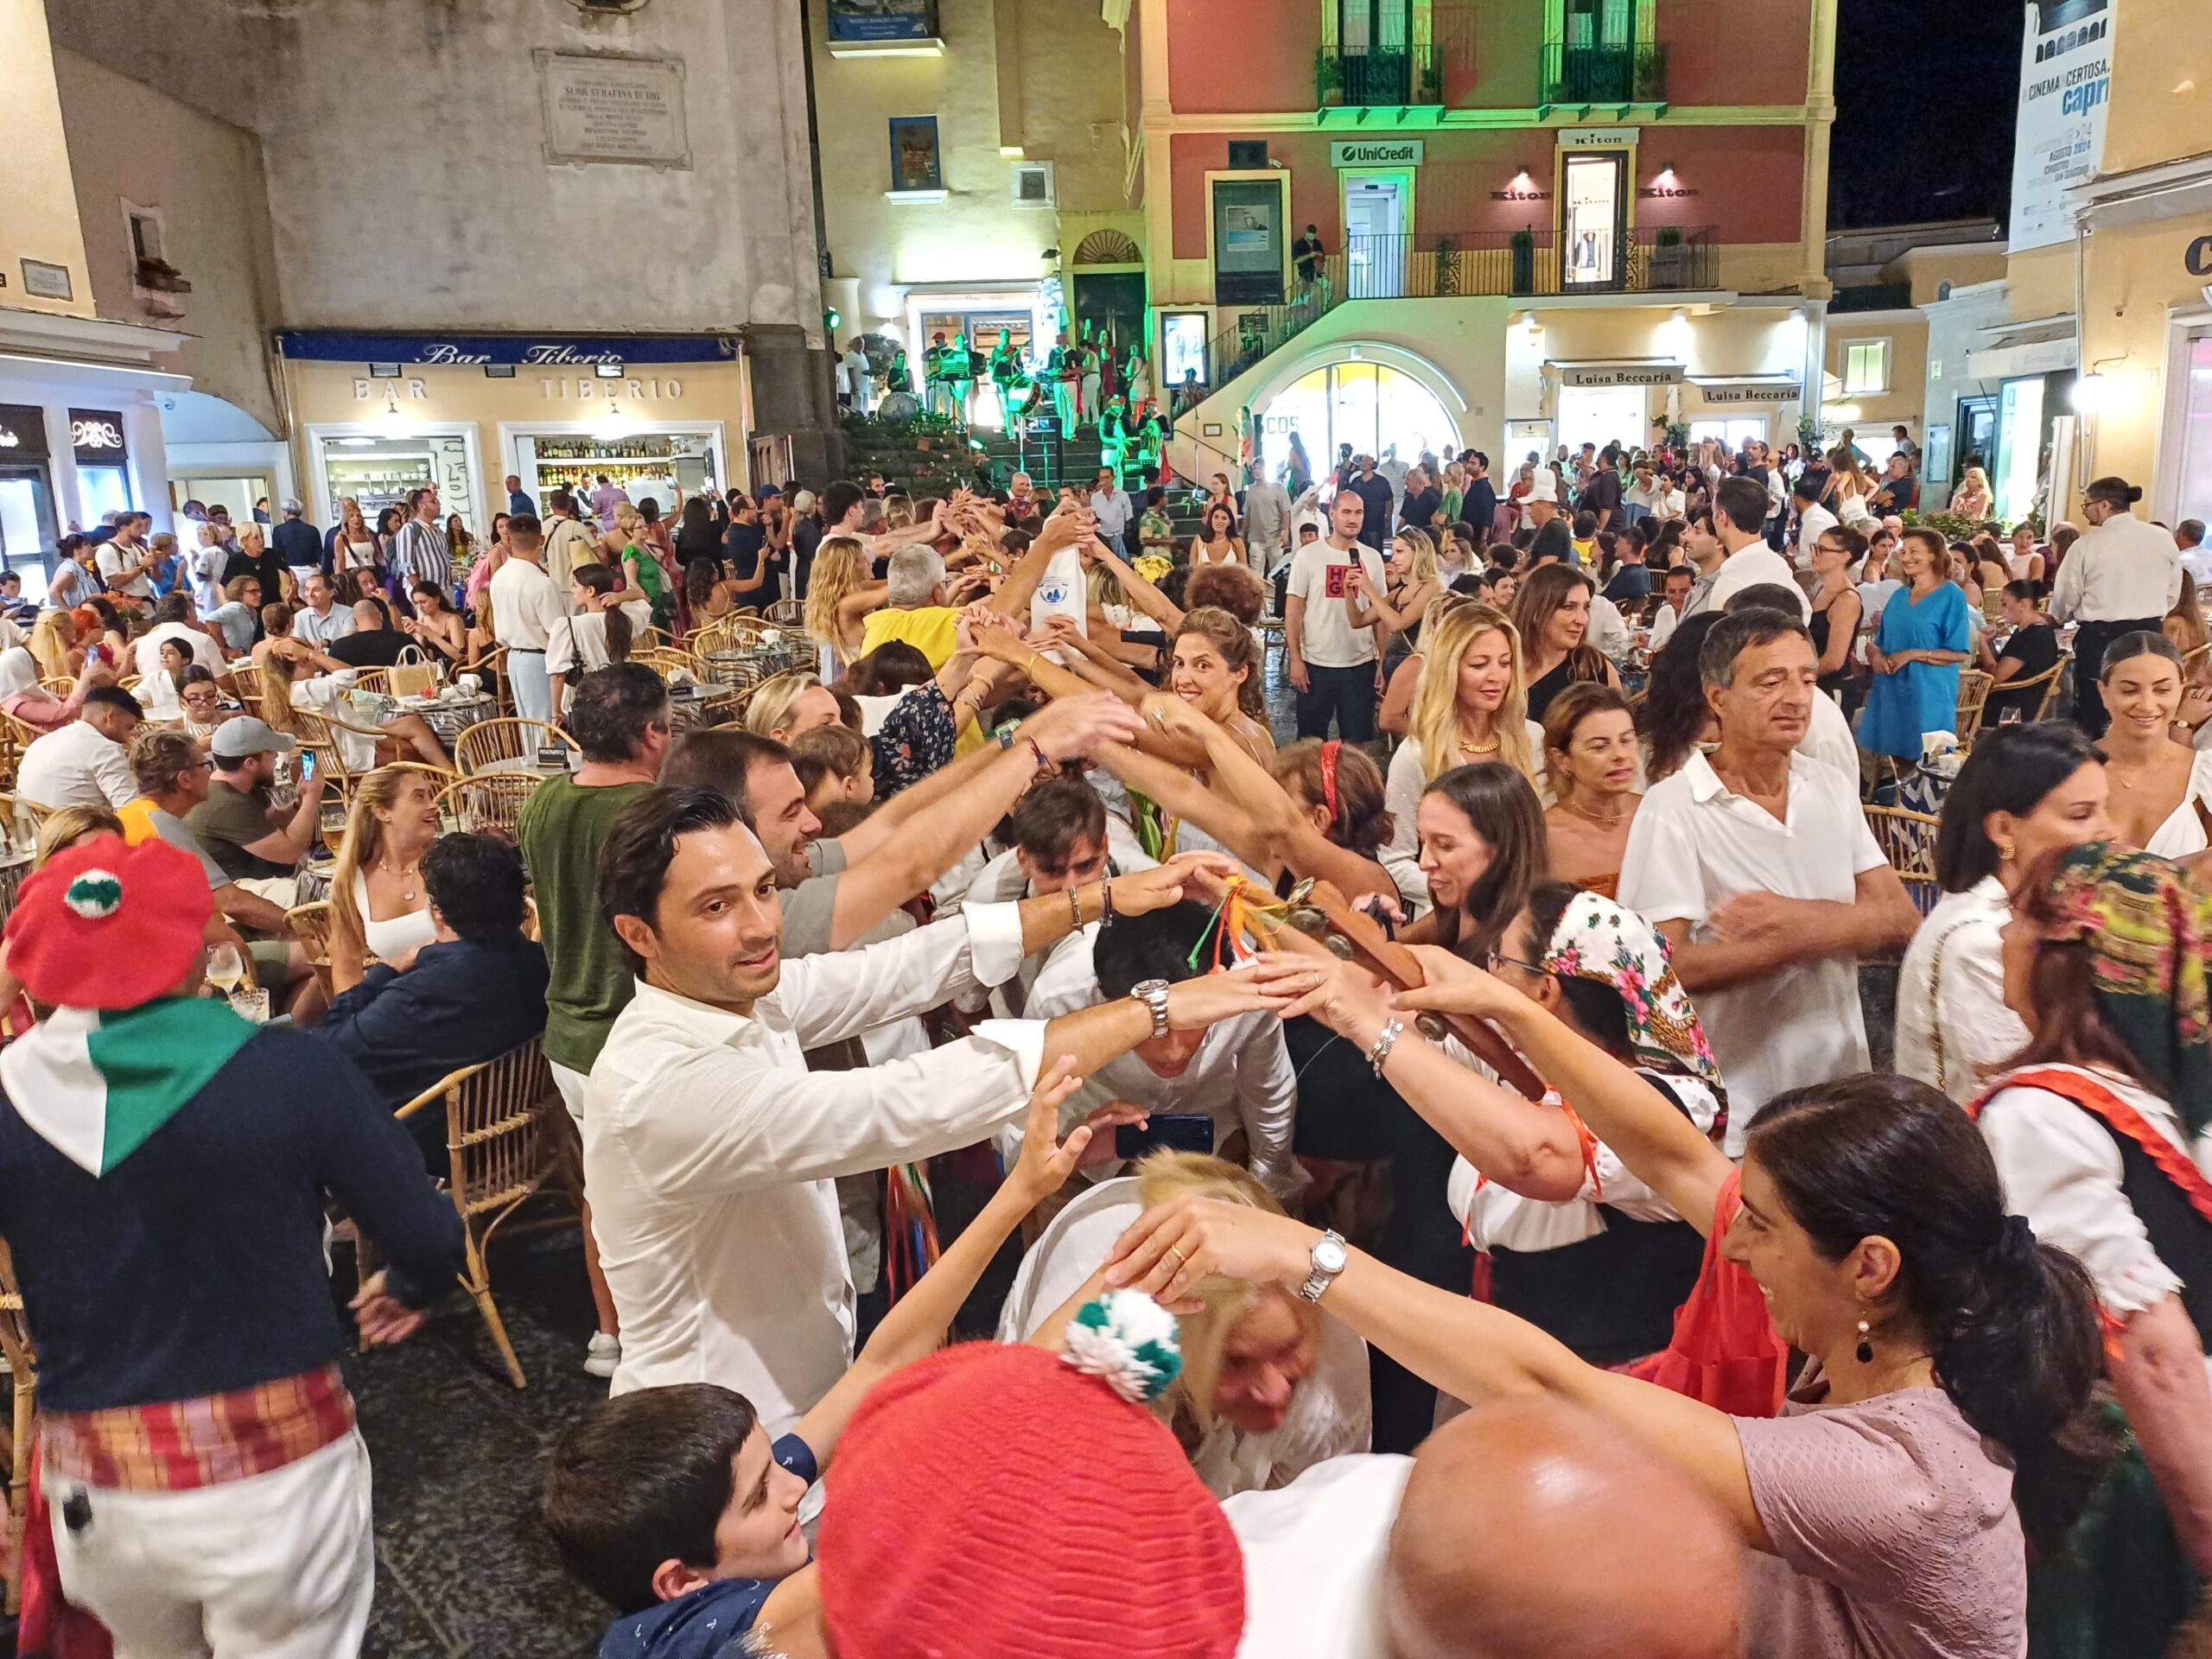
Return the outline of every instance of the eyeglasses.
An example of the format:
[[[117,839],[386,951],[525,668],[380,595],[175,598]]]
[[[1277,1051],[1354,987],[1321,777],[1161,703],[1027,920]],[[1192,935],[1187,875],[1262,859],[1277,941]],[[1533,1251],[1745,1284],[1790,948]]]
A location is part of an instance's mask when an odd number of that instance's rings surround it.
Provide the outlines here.
[[[1487,969],[1494,975],[1501,967],[1510,966],[1537,977],[1548,976],[1550,970],[1544,967],[1504,955],[1493,948],[1486,953]]]

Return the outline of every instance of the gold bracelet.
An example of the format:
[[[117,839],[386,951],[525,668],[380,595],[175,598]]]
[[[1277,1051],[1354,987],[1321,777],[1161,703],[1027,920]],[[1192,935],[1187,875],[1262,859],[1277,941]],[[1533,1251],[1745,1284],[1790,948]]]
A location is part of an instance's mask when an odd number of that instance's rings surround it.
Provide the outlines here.
[[[1071,931],[1079,930],[1083,925],[1077,888],[1072,886],[1066,889],[1071,915]]]

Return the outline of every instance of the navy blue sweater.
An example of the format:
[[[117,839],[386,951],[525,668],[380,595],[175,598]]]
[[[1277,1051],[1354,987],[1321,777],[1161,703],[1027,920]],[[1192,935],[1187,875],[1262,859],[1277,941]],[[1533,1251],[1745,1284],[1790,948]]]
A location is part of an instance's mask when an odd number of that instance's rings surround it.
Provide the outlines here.
[[[9,1242],[38,1351],[40,1404],[54,1411],[78,1412],[200,1397],[305,1372],[336,1360],[351,1338],[333,1302],[322,1245],[324,1195],[334,1195],[389,1261],[388,1289],[413,1306],[425,1306],[449,1287],[462,1262],[462,1226],[450,1202],[430,1185],[414,1144],[358,1070],[326,1045],[284,1027],[260,1030],[173,1116],[105,1176],[94,1176],[54,1149],[0,1095],[0,1234]]]
[[[549,967],[543,948],[517,931],[504,939],[461,939],[425,944],[410,969],[402,974],[384,963],[369,966],[360,983],[336,997],[313,1034],[354,1062],[394,1110],[454,1071],[495,1058],[545,1031]],[[428,1122],[442,1158],[446,1119],[441,1108],[419,1113],[416,1121]]]

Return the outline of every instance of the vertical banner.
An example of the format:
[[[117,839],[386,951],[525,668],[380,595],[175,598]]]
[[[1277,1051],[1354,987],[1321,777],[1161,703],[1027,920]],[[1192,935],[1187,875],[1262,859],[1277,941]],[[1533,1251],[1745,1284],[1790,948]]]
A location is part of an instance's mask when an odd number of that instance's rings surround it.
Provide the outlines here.
[[[2110,0],[2031,0],[2026,8],[2008,245],[2014,253],[2066,240],[2073,232],[2064,208],[2064,192],[2094,177],[2101,165],[2110,91],[2111,32],[2114,17]]]

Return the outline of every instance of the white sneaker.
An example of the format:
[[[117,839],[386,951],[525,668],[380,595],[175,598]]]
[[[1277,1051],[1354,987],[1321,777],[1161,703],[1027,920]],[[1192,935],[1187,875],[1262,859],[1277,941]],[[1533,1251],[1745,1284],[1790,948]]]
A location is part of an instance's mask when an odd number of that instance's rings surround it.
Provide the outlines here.
[[[620,1338],[602,1332],[594,1333],[588,1341],[583,1368],[587,1373],[596,1377],[611,1378],[618,1368],[621,1352]]]

